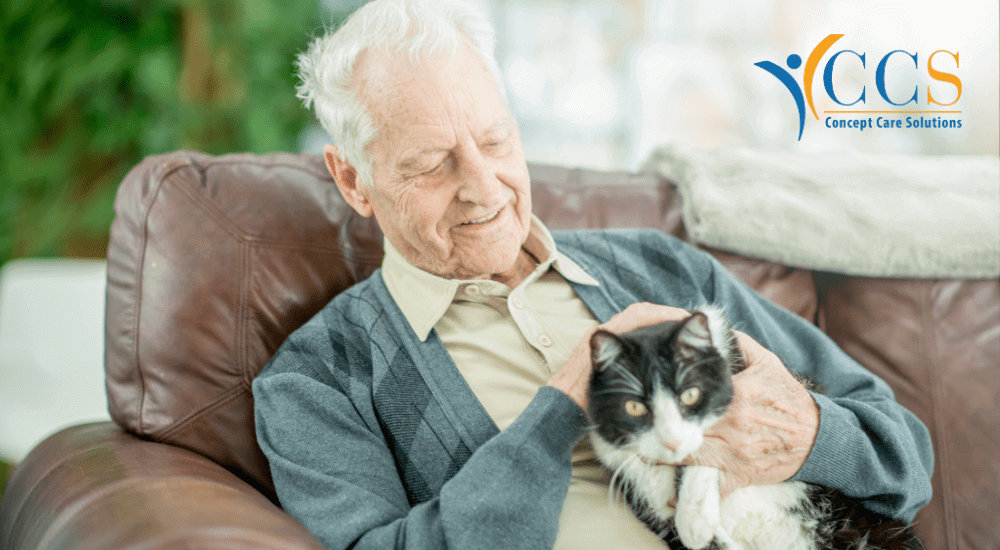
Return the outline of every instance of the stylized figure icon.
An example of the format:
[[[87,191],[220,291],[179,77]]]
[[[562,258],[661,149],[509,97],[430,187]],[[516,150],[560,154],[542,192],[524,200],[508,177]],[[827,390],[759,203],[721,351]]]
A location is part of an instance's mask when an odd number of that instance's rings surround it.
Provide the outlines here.
[[[762,61],[754,64],[775,76],[788,89],[796,103],[799,117],[799,129],[798,140],[801,140],[804,127],[805,113],[805,105],[808,104],[815,118],[819,119],[812,98],[812,80],[820,60],[829,48],[844,35],[840,34],[830,34],[813,49],[805,65],[802,88],[787,70],[770,61]],[[793,70],[798,69],[802,64],[801,57],[796,54],[790,54],[786,61],[787,66]]]

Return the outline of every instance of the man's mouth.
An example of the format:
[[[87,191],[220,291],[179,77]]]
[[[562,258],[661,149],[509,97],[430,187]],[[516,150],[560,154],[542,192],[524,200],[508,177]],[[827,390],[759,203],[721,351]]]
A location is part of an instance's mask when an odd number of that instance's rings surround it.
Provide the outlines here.
[[[486,223],[496,218],[501,210],[499,210],[485,217],[475,220],[471,220],[467,222],[462,223],[461,225],[476,225]]]

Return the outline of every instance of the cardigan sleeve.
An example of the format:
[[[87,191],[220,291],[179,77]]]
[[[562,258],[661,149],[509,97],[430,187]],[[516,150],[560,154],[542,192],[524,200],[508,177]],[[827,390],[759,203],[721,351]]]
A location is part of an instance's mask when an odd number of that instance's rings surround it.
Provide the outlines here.
[[[410,505],[395,459],[381,431],[371,427],[344,389],[318,373],[331,373],[330,350],[285,344],[253,385],[257,439],[267,458],[282,507],[300,521],[330,549],[462,549],[495,548],[498,540],[513,548],[551,548],[557,532],[559,515],[570,481],[572,448],[583,434],[584,412],[559,390],[543,387],[522,415],[512,425],[476,449],[461,468],[442,487],[436,498]]]
[[[559,247],[602,283],[603,292],[579,287],[580,296],[592,296],[593,310],[602,320],[634,302],[647,301],[690,309],[708,303],[724,308],[727,316],[739,329],[776,354],[788,368],[815,379],[827,388],[826,395],[812,394],[820,410],[820,424],[815,442],[805,463],[793,479],[838,489],[849,496],[863,499],[868,509],[909,522],[930,499],[934,457],[928,430],[916,416],[897,403],[888,385],[841,350],[833,341],[812,324],[765,299],[725,270],[712,256],[660,231],[648,229],[628,229],[558,233]]]
[[[708,254],[699,253],[711,266],[711,276],[706,293],[712,302],[722,306],[735,325],[777,355],[789,369],[808,376],[826,386],[826,394],[812,394],[820,411],[820,423],[814,445],[805,463],[793,479],[838,489],[849,496],[865,499],[864,504],[874,511],[910,522],[920,508],[930,501],[933,454],[928,430],[914,414],[896,402],[888,385],[849,356],[815,326],[765,299],[730,274]]]

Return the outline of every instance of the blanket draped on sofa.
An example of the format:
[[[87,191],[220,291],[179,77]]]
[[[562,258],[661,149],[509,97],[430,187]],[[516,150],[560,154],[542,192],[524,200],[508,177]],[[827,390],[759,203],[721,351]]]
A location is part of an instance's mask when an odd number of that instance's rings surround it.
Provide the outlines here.
[[[697,243],[756,258],[808,269],[877,277],[958,278],[994,278],[1000,276],[1000,159],[988,156],[946,156],[864,155],[856,152],[814,153],[762,151],[734,147],[705,152],[668,144],[654,151],[643,167],[673,181],[682,193],[684,222],[691,238]]]

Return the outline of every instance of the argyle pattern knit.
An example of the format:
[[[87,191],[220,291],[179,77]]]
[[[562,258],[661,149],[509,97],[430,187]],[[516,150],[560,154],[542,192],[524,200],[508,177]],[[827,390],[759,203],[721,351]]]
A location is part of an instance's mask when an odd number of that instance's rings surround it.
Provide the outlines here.
[[[552,548],[571,473],[571,451],[587,429],[584,411],[558,390],[544,386],[517,420],[501,433],[473,394],[433,331],[424,343],[418,340],[377,273],[341,294],[287,340],[253,383],[258,441],[267,456],[281,505],[331,548]],[[871,509],[908,520],[929,500],[933,458],[928,432],[915,416],[895,402],[889,387],[846,355],[815,327],[764,299],[727,273],[713,258],[661,232],[652,230],[553,231],[557,247],[601,283],[597,286],[574,285],[574,289],[601,323],[634,302],[649,301],[688,309],[709,303],[722,306],[735,325],[779,356],[786,366],[818,380],[828,388],[825,395],[813,395],[820,409],[820,426],[812,452],[794,479],[833,487],[863,499]]]

